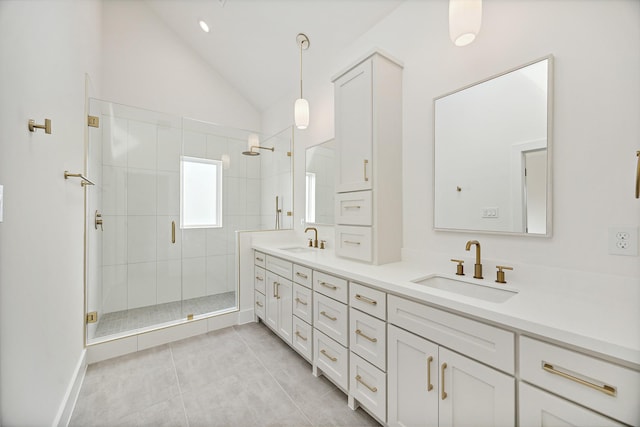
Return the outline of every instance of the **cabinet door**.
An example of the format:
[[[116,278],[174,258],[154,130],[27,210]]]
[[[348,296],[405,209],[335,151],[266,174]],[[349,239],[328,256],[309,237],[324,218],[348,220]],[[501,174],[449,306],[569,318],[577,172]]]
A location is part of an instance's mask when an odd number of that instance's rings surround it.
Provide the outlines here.
[[[372,61],[369,59],[351,70],[335,81],[335,131],[339,162],[336,188],[336,192],[344,192],[372,189],[373,166],[372,161],[372,100]]]
[[[277,331],[278,319],[278,307],[277,288],[280,281],[280,277],[270,272],[266,272],[265,298],[265,324],[275,331]]]
[[[438,346],[424,339],[423,339],[389,324],[388,329],[388,386],[388,426],[421,427],[438,426],[438,386],[439,382],[438,363]]]
[[[440,388],[438,393],[439,403],[439,427],[452,426],[458,427],[467,426],[515,426],[515,379],[509,376],[451,351],[440,346],[439,353],[439,360]]]
[[[519,425],[525,427],[622,427],[623,425],[596,413],[590,410],[558,397],[545,392],[527,384],[520,382],[519,387]]]
[[[277,331],[284,341],[292,345],[292,318],[293,314],[292,309],[292,282],[285,279],[281,279],[277,288],[278,310],[278,322]]]

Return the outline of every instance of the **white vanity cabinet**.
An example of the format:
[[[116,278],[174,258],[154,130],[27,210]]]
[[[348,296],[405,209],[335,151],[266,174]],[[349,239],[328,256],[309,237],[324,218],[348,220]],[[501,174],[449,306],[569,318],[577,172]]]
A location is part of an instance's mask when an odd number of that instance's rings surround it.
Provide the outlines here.
[[[265,285],[266,275],[264,268],[265,264],[266,255],[256,251],[254,255],[254,308],[255,316],[263,320],[265,319],[265,310],[266,298],[265,300],[266,289]]]
[[[360,405],[381,422],[386,424],[387,414],[387,357],[386,293],[376,290],[355,282],[349,282],[349,338],[350,360],[349,389],[349,406],[353,409]]]
[[[254,282],[255,308],[256,316],[260,318],[284,340],[289,344],[293,344],[293,307],[292,303],[293,297],[293,284],[291,280],[293,267],[291,262],[255,251],[254,256],[254,271],[255,275]]]
[[[322,373],[329,378],[338,386],[344,390],[348,390],[348,374],[349,364],[348,341],[348,282],[342,278],[314,270],[313,275],[313,333],[314,341],[313,374],[316,376]]]
[[[388,425],[393,426],[418,426],[427,425],[442,426],[463,425],[512,426],[516,424],[515,405],[515,344],[514,333],[396,296],[389,295],[387,300],[389,325],[387,333],[388,381]]]
[[[567,427],[571,426],[580,427],[623,427],[624,425],[604,416],[569,401],[546,392],[523,382],[519,382],[519,425],[523,427]]]
[[[313,356],[312,352],[313,334],[312,322],[313,320],[313,292],[311,288],[312,284],[312,270],[304,266],[293,264],[293,293],[292,297],[293,311],[293,328],[292,345],[306,360],[311,361]]]
[[[542,420],[542,424],[535,421],[537,425],[559,425],[555,420],[561,419],[568,423],[563,425],[597,426],[604,425],[617,425],[610,420],[606,422],[599,421],[603,418],[594,411],[633,426],[640,426],[640,372],[601,359],[522,335],[520,339],[520,425],[528,425],[531,420]],[[555,394],[555,397],[527,385],[524,381]],[[580,410],[563,397],[584,407]],[[539,400],[538,396],[547,396]]]
[[[392,325],[388,325],[388,426],[515,426],[515,379],[507,375]]]
[[[337,158],[336,197],[336,255],[376,264],[399,261],[402,239],[402,68],[398,62],[379,52],[374,52],[334,78],[335,104],[335,138]]]

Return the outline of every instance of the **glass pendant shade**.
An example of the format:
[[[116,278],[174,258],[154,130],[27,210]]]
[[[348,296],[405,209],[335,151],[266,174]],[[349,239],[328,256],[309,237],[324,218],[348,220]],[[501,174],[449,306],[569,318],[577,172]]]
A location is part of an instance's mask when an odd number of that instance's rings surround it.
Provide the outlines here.
[[[307,100],[303,98],[300,98],[295,101],[294,110],[294,114],[295,124],[297,128],[303,130],[307,128],[309,123],[309,104]]]
[[[449,29],[451,39],[456,46],[464,46],[473,42],[480,30],[482,18],[482,0],[450,0],[449,7]]]

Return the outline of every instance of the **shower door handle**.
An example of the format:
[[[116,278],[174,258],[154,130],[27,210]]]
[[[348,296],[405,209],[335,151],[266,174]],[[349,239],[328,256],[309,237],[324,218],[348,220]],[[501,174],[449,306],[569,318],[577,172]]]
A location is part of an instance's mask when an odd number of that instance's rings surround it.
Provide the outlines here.
[[[171,240],[172,244],[175,244],[176,239],[175,230],[175,221],[172,221],[171,226]]]

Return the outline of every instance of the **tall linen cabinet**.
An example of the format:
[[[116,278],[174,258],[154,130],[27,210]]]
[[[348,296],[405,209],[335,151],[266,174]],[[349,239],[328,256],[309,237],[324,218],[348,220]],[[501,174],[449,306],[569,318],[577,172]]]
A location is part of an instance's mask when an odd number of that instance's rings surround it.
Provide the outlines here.
[[[399,261],[401,257],[402,237],[402,64],[386,55],[375,51],[341,73],[333,79],[335,94],[335,135],[338,164],[336,182],[336,234],[335,253],[339,256],[377,264]]]

